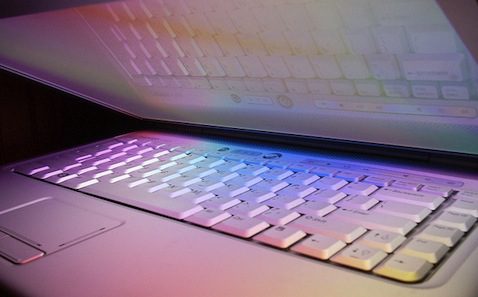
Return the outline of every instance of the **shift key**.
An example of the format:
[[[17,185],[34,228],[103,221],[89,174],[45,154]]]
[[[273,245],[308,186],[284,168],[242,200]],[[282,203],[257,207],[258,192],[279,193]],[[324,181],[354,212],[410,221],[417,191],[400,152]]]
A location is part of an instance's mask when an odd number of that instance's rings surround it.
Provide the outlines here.
[[[420,192],[401,189],[388,187],[384,187],[373,194],[372,197],[379,200],[384,201],[394,201],[408,203],[426,207],[432,210],[436,209],[439,205],[445,201],[445,199],[438,195],[429,194],[424,192]]]
[[[386,214],[383,214],[375,212],[361,210],[345,208],[340,208],[325,218],[330,219],[334,219],[356,224],[360,225],[368,229],[378,229],[387,231],[394,232],[405,235],[417,225],[416,223],[410,220]]]

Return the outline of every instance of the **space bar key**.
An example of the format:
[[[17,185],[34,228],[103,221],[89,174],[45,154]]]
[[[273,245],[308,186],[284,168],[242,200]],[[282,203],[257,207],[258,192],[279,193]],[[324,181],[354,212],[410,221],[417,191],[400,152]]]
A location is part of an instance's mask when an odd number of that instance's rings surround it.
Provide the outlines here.
[[[423,192],[410,191],[402,189],[395,188],[389,187],[385,187],[375,192],[375,193],[371,196],[379,200],[403,202],[422,206],[426,207],[432,210],[436,209],[445,199],[437,195],[434,195]]]

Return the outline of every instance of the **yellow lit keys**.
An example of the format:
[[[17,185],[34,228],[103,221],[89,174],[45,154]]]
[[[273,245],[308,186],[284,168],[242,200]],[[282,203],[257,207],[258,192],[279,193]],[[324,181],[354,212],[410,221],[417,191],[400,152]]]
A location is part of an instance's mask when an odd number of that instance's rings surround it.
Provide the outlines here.
[[[375,273],[389,278],[395,279],[406,282],[416,282],[422,280],[427,274],[433,266],[428,262],[422,259],[402,254],[395,254],[386,261],[379,266],[374,270]]]

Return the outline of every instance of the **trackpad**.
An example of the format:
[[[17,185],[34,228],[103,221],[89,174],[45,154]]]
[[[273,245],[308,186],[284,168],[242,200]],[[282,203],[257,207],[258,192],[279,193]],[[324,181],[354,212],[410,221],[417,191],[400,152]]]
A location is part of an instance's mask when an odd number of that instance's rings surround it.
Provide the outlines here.
[[[74,206],[53,198],[52,197],[43,198],[0,212],[0,230],[48,254],[69,246],[118,226],[122,224],[122,222],[102,215],[97,213]]]

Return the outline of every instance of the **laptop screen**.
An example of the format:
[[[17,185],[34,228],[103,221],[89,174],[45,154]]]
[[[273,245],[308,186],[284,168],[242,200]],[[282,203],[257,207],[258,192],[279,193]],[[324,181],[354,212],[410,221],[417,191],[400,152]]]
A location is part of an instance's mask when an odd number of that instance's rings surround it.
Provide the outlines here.
[[[40,26],[32,30],[43,37],[15,37],[16,41],[23,45],[21,54],[7,45],[0,45],[1,63],[20,72],[33,73],[35,77],[96,101],[144,118],[353,141],[472,154],[478,153],[478,65],[465,40],[460,37],[445,11],[433,0],[290,0],[181,0],[139,1],[133,0],[93,5],[62,11],[35,16],[6,19],[0,23],[0,39],[7,40],[20,31],[18,24],[63,24],[68,14],[76,14],[64,25],[73,27],[72,34],[66,28],[60,33],[44,29],[58,26]],[[71,37],[80,24],[84,29],[81,34],[92,34],[99,46]],[[59,51],[55,64],[37,62]],[[37,61],[20,56],[34,51]],[[90,72],[102,76],[103,80],[94,79]],[[94,89],[102,89],[101,96],[95,93]],[[23,49],[25,44],[34,46],[28,50]],[[83,61],[90,61],[87,69]],[[457,3],[457,12],[463,10]]]

